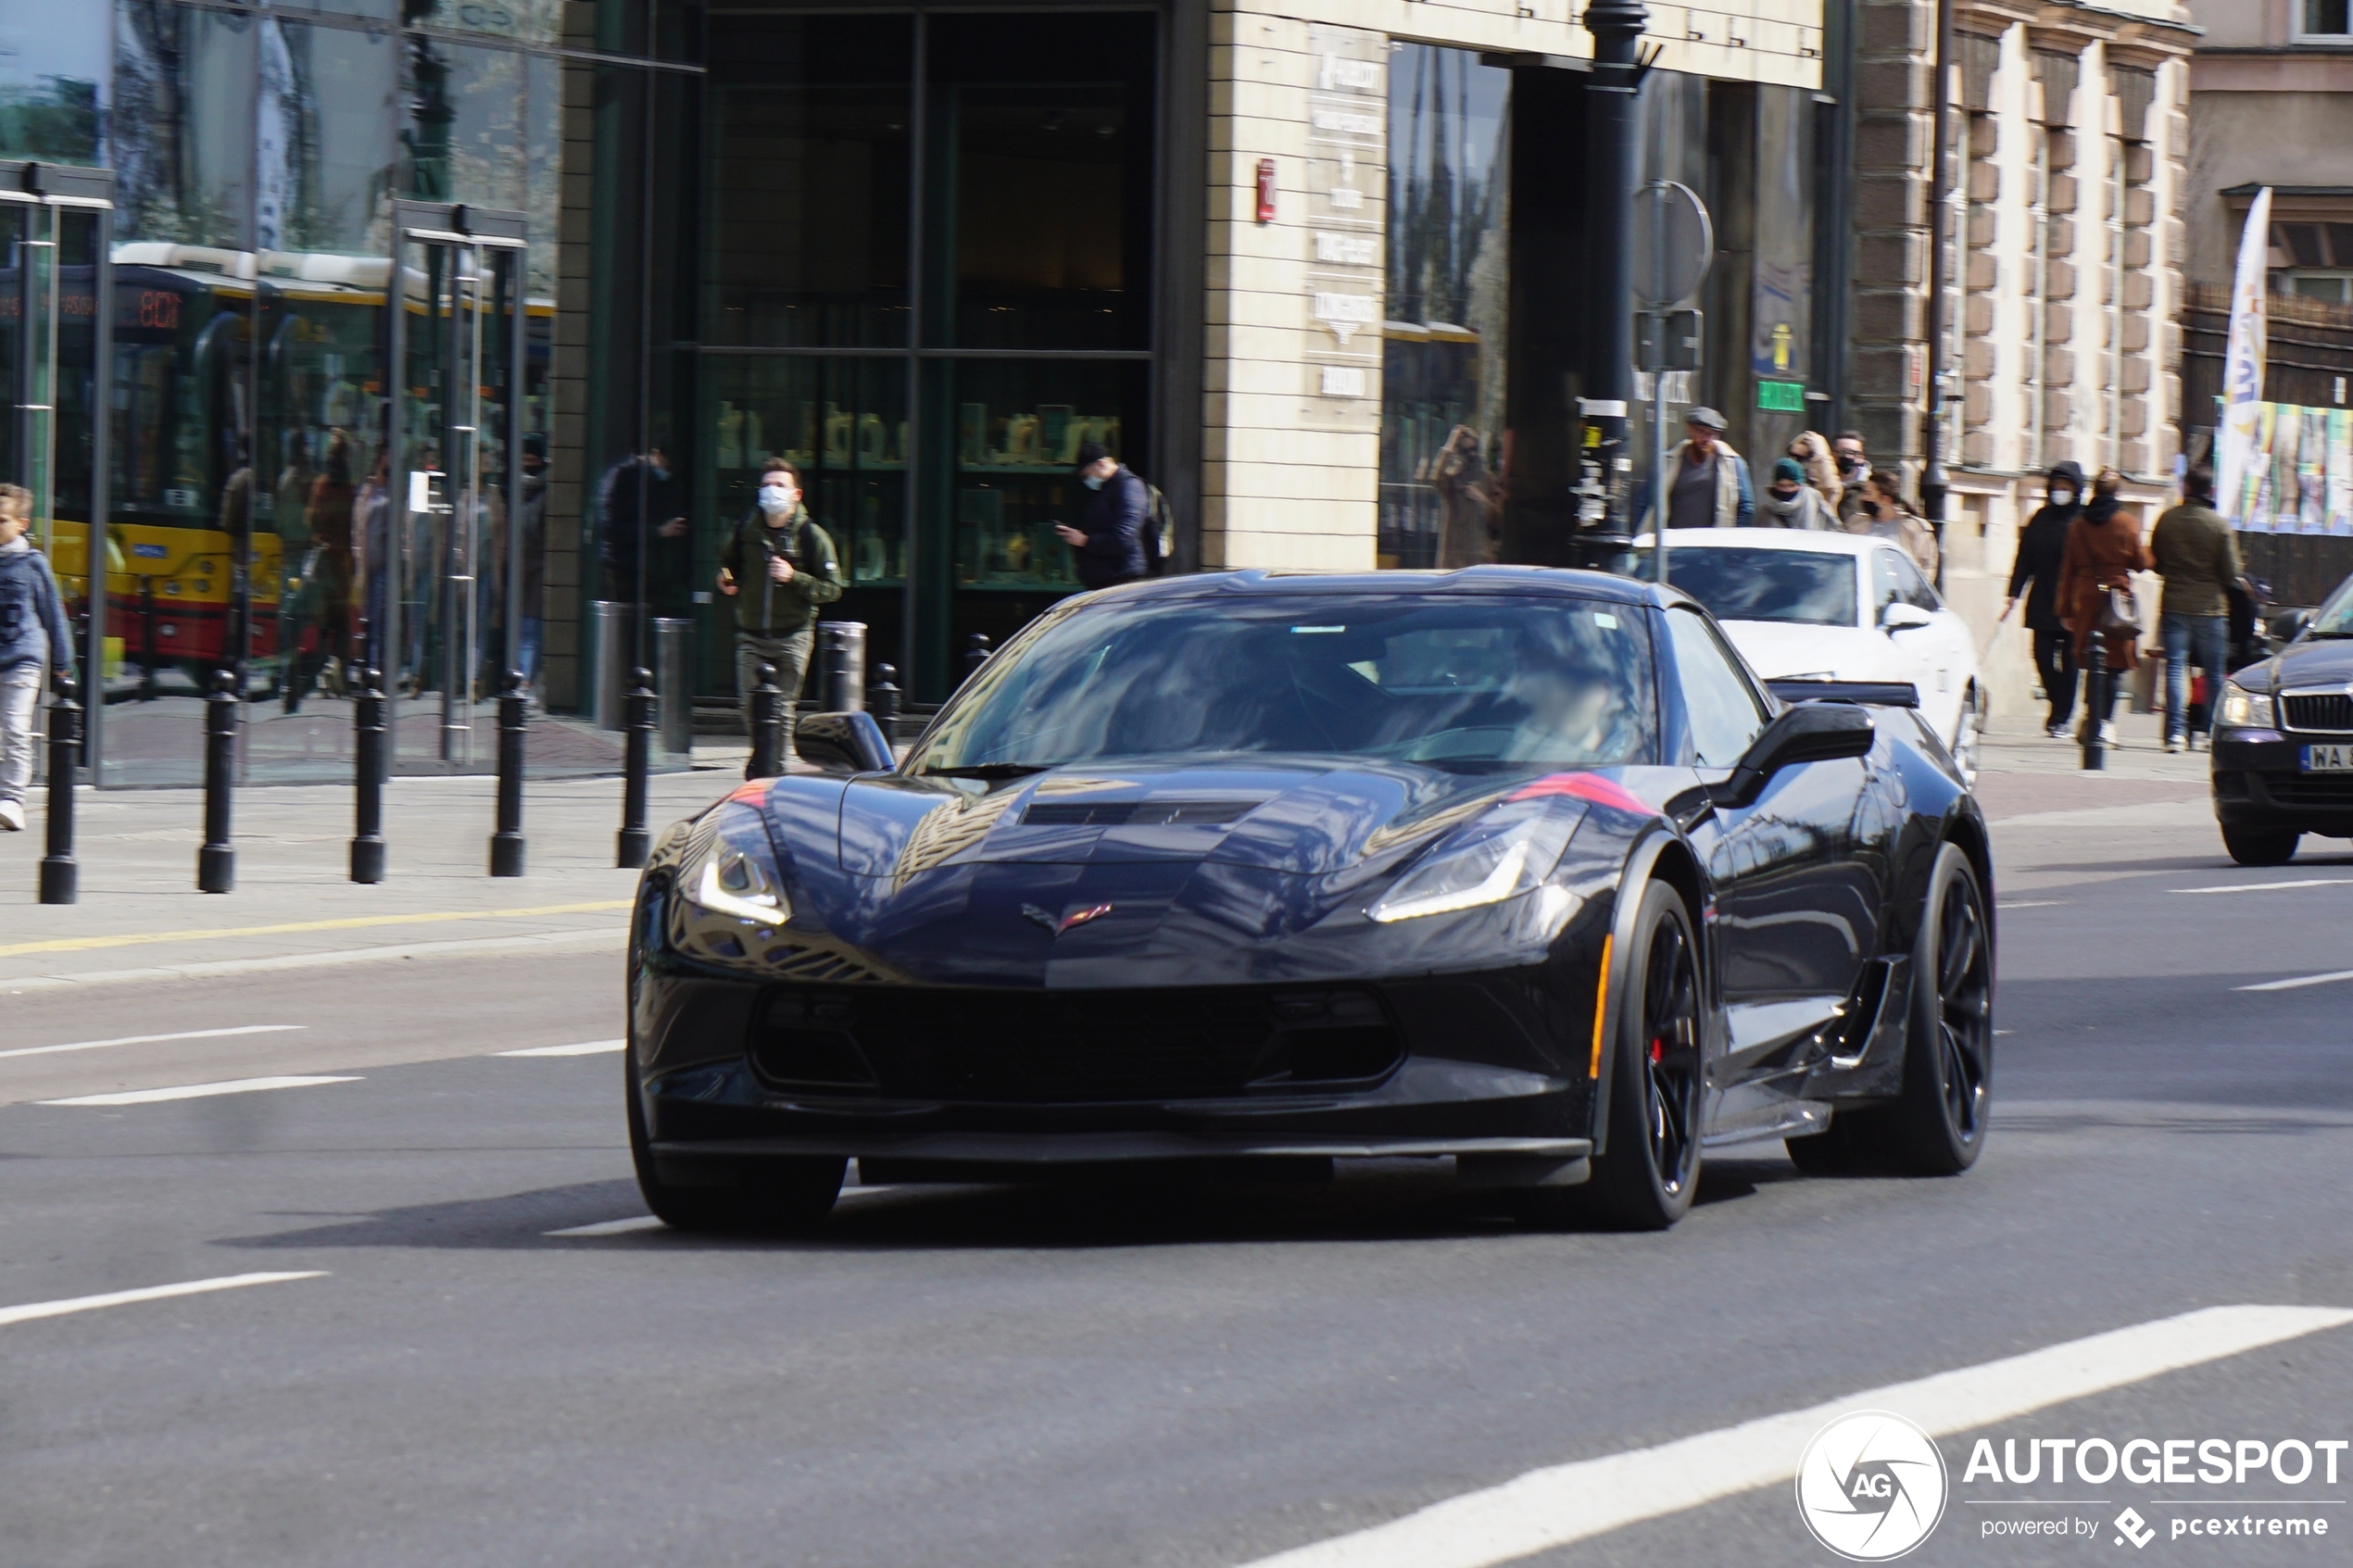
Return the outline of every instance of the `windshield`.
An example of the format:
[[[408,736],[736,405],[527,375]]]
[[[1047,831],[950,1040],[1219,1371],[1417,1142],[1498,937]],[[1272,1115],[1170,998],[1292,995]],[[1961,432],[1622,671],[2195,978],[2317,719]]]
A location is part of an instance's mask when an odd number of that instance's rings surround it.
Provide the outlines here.
[[[1850,627],[1857,625],[1856,558],[1845,554],[1766,548],[1712,547],[1672,548],[1668,557],[1670,583],[1695,596],[1718,621],[1747,621]]]
[[[2348,579],[2334,591],[2313,616],[2305,634],[2313,637],[2353,637],[2353,579]]]
[[[906,771],[920,773],[1192,753],[1333,753],[1416,763],[1466,773],[1647,761],[1655,749],[1650,647],[1641,609],[1562,597],[1428,597],[1369,595],[1112,603],[1078,608],[1026,632],[960,695]]]

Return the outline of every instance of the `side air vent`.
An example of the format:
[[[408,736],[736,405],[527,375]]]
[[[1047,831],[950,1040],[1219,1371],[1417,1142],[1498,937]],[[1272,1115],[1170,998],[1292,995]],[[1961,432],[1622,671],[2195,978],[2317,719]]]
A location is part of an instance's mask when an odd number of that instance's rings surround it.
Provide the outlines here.
[[[1022,819],[1024,825],[1052,826],[1126,826],[1215,825],[1234,822],[1264,802],[1257,800],[1202,800],[1195,801],[1108,802],[1040,801],[1030,805]]]

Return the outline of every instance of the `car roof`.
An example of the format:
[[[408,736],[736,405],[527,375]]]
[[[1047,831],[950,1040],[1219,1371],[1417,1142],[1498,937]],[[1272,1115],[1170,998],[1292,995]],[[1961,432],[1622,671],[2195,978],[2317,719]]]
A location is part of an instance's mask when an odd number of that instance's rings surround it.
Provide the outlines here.
[[[1482,593],[1554,596],[1630,605],[1688,602],[1688,596],[1676,589],[1600,571],[1537,567],[1483,565],[1451,571],[1386,570],[1365,572],[1318,572],[1263,570],[1211,571],[1164,579],[1151,579],[1102,591],[1101,598],[1123,602],[1192,599],[1238,595],[1259,596],[1428,594],[1437,596]]]
[[[1675,551],[1689,548],[1750,547],[1860,557],[1878,547],[1897,547],[1897,542],[1875,535],[1751,526],[1743,528],[1678,530],[1668,543],[1670,558]],[[1639,543],[1649,541],[1646,533]]]

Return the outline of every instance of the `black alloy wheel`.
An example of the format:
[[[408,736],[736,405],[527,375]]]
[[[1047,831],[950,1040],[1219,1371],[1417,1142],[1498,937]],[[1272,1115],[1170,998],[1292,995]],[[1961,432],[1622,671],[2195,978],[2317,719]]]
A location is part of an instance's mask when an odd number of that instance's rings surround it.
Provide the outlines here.
[[[1983,1147],[1989,1110],[1993,1058],[1994,945],[1979,878],[1963,851],[1949,844],[1941,847],[1931,872],[1922,923],[1914,951],[1911,1007],[1902,1095],[1881,1114],[1885,1152],[1895,1165],[1917,1174],[1957,1174],[1973,1165]]]
[[[2268,867],[2289,863],[2296,852],[2302,834],[2293,830],[2223,827],[2221,834],[2227,852],[2236,864],[2250,867]]]
[[[1623,1229],[1658,1230],[1673,1225],[1691,1207],[1700,1173],[1704,1087],[1699,951],[1688,909],[1673,887],[1655,881],[1645,887],[1636,917],[1608,1093],[1606,1152],[1595,1158],[1592,1183],[1580,1191],[1595,1217]]]
[[[835,1206],[846,1171],[846,1160],[788,1157],[731,1160],[657,1159],[649,1148],[634,1041],[624,1050],[626,1120],[633,1161],[641,1193],[653,1214],[673,1229],[740,1235],[789,1235],[816,1228]]]

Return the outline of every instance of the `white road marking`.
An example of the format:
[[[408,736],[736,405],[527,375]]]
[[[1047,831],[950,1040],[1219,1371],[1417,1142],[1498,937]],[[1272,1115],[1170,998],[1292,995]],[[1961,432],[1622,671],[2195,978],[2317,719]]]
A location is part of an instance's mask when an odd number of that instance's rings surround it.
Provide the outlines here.
[[[2288,990],[2322,985],[2353,981],[2353,969],[2238,986],[2233,989],[2243,992],[2264,992]]]
[[[0,979],[0,992],[12,995],[33,990],[129,983],[180,982],[194,978],[283,972],[359,962],[461,958],[510,953],[541,954],[623,947],[629,931],[623,925],[507,937],[455,939],[252,959],[199,961],[146,967]]]
[[[2167,891],[2175,894],[2236,894],[2307,888],[2320,886],[2353,884],[2353,879],[2332,878],[2328,879],[2305,879],[2277,882],[2171,889]]]
[[[1997,910],[2005,910],[2064,906],[2071,900],[2030,900],[1997,903]]]
[[[565,1238],[596,1237],[642,1233],[665,1229],[665,1223],[651,1214],[595,1223],[542,1233],[546,1236]],[[873,1195],[898,1190],[895,1185],[847,1186],[840,1192],[837,1202],[845,1202],[864,1195]]]
[[[289,1281],[324,1277],[326,1271],[245,1273],[0,1309],[0,1326],[105,1308]]]
[[[115,1092],[41,1101],[40,1105],[66,1107],[107,1107],[182,1100],[245,1093],[359,1081],[359,1076],[297,1076],[281,1075],[132,1091]]]
[[[2310,1307],[2246,1305],[2205,1309],[1708,1432],[1655,1447],[1534,1471],[1494,1487],[1457,1497],[1378,1526],[1258,1560],[1247,1568],[1486,1568],[1754,1489],[1792,1481],[1805,1444],[1828,1422],[1862,1408],[1894,1411],[1942,1436],[1962,1432],[2187,1367],[2352,1323],[2353,1311]]]
[[[625,1040],[613,1039],[508,1050],[492,1053],[497,1056],[510,1058],[543,1058],[572,1057],[617,1052],[624,1048]]]
[[[163,1034],[145,1035],[107,1039],[0,1050],[0,1060],[78,1051],[137,1044],[223,1037],[302,1030],[308,1026],[296,1023],[240,1026]]]
[[[542,1233],[548,1237],[594,1237],[630,1234],[664,1229],[664,1222],[651,1215],[645,1215],[585,1224]]]

